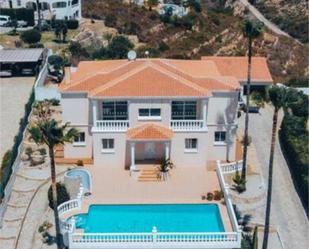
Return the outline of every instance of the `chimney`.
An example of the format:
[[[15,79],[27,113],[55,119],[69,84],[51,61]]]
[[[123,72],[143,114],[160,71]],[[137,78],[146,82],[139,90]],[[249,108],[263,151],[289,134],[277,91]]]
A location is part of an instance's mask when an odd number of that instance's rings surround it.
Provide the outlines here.
[[[71,71],[70,67],[65,67],[64,70],[65,75],[64,78],[64,83],[66,84],[70,84],[71,80]]]

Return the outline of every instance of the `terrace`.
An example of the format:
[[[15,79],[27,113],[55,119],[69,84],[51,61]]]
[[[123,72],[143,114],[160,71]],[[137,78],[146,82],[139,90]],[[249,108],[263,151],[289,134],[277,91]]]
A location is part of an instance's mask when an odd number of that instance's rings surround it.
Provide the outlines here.
[[[98,234],[86,233],[75,228],[75,224],[67,222],[63,224],[63,228],[66,233],[67,242],[72,248],[155,248],[157,242],[160,248],[237,248],[240,244],[240,234],[232,206],[223,177],[223,170],[217,171],[199,167],[177,168],[172,170],[170,176],[166,181],[152,182],[140,182],[133,177],[129,177],[130,172],[111,167],[104,167],[103,171],[101,165],[95,165],[87,168],[92,177],[92,194],[59,206],[60,215],[63,221],[76,214],[87,213],[91,204],[184,204],[188,203],[195,204],[206,204],[214,203],[218,205],[225,232],[203,233],[160,233],[160,231],[154,231],[151,233],[130,233],[112,234],[100,233]],[[203,200],[202,196],[220,189],[224,192],[224,200],[216,201],[211,201]],[[224,172],[236,170],[234,166],[224,167]]]

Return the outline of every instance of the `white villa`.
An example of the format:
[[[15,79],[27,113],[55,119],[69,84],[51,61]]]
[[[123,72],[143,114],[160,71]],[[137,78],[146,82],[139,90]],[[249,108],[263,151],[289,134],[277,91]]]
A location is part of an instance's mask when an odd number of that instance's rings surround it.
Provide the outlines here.
[[[59,88],[61,94],[62,122],[78,129],[81,133],[74,142],[56,150],[56,160],[57,164],[84,162],[86,167],[69,170],[65,177],[65,181],[80,179],[79,187],[68,201],[58,206],[62,231],[65,243],[70,249],[87,248],[126,248],[143,249],[148,248],[191,249],[195,248],[228,249],[241,247],[241,231],[236,218],[229,192],[229,186],[225,181],[224,174],[234,174],[236,170],[241,170],[242,162],[238,155],[239,145],[236,141],[238,103],[246,76],[246,57],[206,57],[200,60],[147,59],[127,60],[88,61],[80,62],[77,68],[66,68],[65,77]],[[253,61],[252,76],[254,85],[259,87],[271,84],[272,80],[267,66],[266,59],[255,57]],[[161,159],[170,159],[176,167],[170,173],[166,181],[158,178],[158,169]],[[224,200],[206,198],[210,193],[221,192]],[[203,212],[197,213],[191,209],[205,208]],[[205,228],[215,224],[222,224],[215,228]],[[217,212],[205,210],[213,207]],[[181,230],[177,230],[180,221],[182,226]],[[129,209],[133,212],[122,211]]]
[[[41,10],[41,14],[44,19],[51,19],[53,16],[56,19],[81,19],[81,0],[40,0]],[[29,8],[35,10],[35,17],[37,20],[37,4],[35,0],[11,0],[13,8]],[[0,8],[10,8],[10,0],[0,0]]]
[[[73,72],[67,69],[65,78],[60,87],[63,112],[62,120],[81,131],[79,139],[75,143],[64,146],[63,158],[70,160],[93,160],[94,164],[104,167],[117,167],[134,170],[139,163],[158,161],[163,158],[170,158],[177,167],[199,167],[207,165],[208,161],[224,160],[229,161],[235,160],[235,145],[237,125],[237,115],[239,94],[246,77],[246,58],[236,57],[206,57],[201,60],[138,59],[133,61],[119,60],[81,62]],[[264,85],[271,84],[272,80],[264,58],[253,58],[253,84],[258,85]]]

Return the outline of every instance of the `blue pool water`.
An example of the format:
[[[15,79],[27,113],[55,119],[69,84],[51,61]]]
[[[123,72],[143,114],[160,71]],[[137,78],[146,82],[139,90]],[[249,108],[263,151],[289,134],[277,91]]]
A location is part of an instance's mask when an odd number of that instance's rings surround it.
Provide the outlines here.
[[[221,218],[218,206],[215,204],[151,204],[147,205],[91,205],[87,214],[80,214],[75,216],[77,228],[82,228],[85,232],[92,233],[122,233],[147,232],[151,232],[153,227],[156,226],[158,232],[224,232],[224,227]]]

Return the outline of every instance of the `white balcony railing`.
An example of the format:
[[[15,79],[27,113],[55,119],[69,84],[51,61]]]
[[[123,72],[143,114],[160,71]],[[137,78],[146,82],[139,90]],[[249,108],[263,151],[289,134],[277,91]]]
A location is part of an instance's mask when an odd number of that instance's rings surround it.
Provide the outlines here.
[[[171,129],[174,131],[206,131],[207,129],[206,123],[202,120],[171,120]]]
[[[126,131],[129,127],[129,121],[127,120],[98,120],[95,125],[92,129],[93,132],[110,131],[116,131],[121,132]]]

